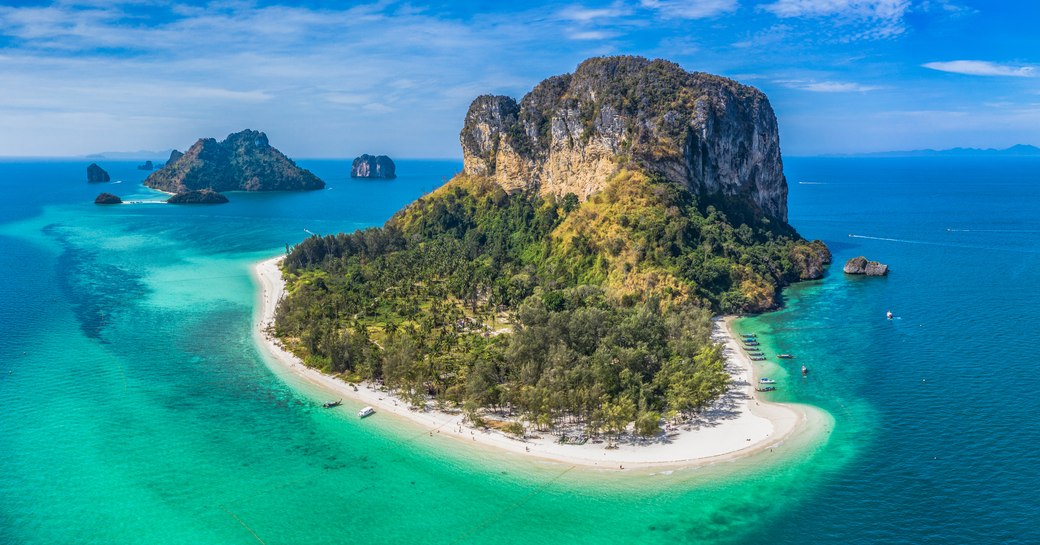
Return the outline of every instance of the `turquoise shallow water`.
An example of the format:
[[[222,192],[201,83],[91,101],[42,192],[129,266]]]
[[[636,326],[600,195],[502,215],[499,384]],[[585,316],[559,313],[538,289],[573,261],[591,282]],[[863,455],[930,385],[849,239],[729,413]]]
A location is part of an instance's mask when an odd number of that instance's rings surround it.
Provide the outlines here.
[[[834,415],[835,429],[826,443],[708,468],[672,472],[605,474],[472,451],[384,418],[377,426],[316,407],[322,395],[272,372],[258,355],[250,330],[255,294],[248,267],[312,232],[327,233],[380,223],[406,203],[435,188],[460,167],[456,162],[400,161],[396,182],[351,181],[346,161],[301,161],[330,184],[328,191],[275,195],[233,194],[229,205],[200,208],[145,204],[98,208],[90,202],[101,189],[142,201],[161,197],[139,185],[145,174],[129,163],[103,164],[121,184],[87,185],[82,162],[0,162],[0,241],[6,282],[0,289],[0,543],[574,543],[879,543],[1038,543],[1036,427],[1030,424],[1040,404],[1030,393],[1030,339],[1036,338],[1038,222],[1034,215],[1040,162],[1029,160],[788,159],[792,221],[806,236],[824,238],[840,260],[863,253],[894,266],[888,279],[846,279],[838,272],[787,291],[785,311],[745,320],[737,328],[759,332],[769,351],[793,352],[799,359],[763,370],[781,380],[777,399],[814,403]],[[813,370],[804,380],[796,370],[802,362]],[[883,319],[889,307],[899,319]]]

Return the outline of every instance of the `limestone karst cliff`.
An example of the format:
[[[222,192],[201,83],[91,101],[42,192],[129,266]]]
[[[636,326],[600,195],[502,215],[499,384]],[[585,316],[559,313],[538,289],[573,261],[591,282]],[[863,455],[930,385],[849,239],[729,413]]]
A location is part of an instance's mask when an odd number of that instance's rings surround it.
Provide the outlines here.
[[[460,136],[466,174],[488,176],[507,190],[536,187],[542,194],[575,194],[582,200],[602,189],[608,178],[621,167],[634,168],[681,184],[694,193],[748,207],[763,216],[787,222],[787,186],[783,171],[776,118],[766,96],[759,90],[719,76],[684,70],[672,62],[634,57],[592,58],[580,64],[574,73],[552,77],[540,83],[518,102],[507,96],[480,96],[471,104]]]
[[[382,155],[376,156],[364,154],[354,159],[352,164],[351,173],[351,178],[372,178],[391,179],[396,178],[396,168],[394,163],[388,156]]]
[[[174,161],[175,154],[171,153],[171,162],[149,175],[144,184],[149,187],[172,193],[182,193],[188,191],[208,188],[218,192],[235,190],[256,191],[310,190],[324,188],[325,183],[309,171],[299,167],[290,159],[269,144],[267,136],[261,131],[245,130],[231,135],[219,142],[211,138],[200,139],[186,152]]]

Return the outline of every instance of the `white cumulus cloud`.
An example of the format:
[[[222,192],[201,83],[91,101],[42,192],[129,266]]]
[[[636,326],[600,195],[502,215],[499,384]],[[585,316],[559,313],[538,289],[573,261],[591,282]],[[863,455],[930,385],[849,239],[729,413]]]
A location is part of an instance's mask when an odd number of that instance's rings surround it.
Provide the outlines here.
[[[697,19],[708,18],[736,11],[738,4],[737,0],[641,0],[641,5],[646,8],[657,10],[666,16],[688,19]]]
[[[829,16],[838,16],[864,18],[889,19],[899,19],[910,9],[910,0],[778,0],[761,8],[780,17]]]
[[[956,60],[943,62],[931,62],[923,64],[922,67],[940,71],[960,74],[982,76],[1036,77],[1040,75],[1034,66],[1016,66],[999,64],[987,61],[969,60]]]
[[[845,33],[839,41],[849,42],[861,40],[879,40],[892,38],[903,34],[906,30],[905,16],[911,9],[910,0],[777,0],[772,3],[758,7],[783,19],[803,18],[828,19]]]
[[[830,93],[853,92],[867,92],[882,89],[882,87],[866,85],[852,82],[826,81],[794,80],[783,80],[775,82],[789,88],[815,92]]]

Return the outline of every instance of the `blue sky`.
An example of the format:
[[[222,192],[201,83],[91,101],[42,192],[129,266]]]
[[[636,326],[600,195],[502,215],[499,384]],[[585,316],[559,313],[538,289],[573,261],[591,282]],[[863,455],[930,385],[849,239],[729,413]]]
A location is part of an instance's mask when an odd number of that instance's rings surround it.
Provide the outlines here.
[[[404,157],[459,157],[458,133],[470,100],[485,92],[519,97],[544,77],[569,72],[590,55],[631,54],[671,59],[685,68],[728,76],[766,91],[780,121],[782,151],[788,155],[964,146],[1003,147],[1018,143],[1040,144],[1040,7],[1032,2],[990,2],[959,0],[631,0],[611,2],[383,2],[357,3],[323,1],[291,4],[239,1],[203,3],[75,0],[0,5],[0,156],[59,156],[118,150],[186,148],[201,136],[219,137],[248,127],[266,131],[274,145],[294,157],[349,157],[365,152]]]

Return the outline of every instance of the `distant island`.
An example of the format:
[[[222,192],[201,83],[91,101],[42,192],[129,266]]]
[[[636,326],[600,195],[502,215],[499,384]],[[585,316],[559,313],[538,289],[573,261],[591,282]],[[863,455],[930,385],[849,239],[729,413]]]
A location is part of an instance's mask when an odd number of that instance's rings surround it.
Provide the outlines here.
[[[91,163],[86,169],[87,175],[87,181],[90,183],[98,183],[109,182],[111,178],[108,172],[95,163]]]
[[[269,144],[267,136],[262,132],[251,130],[231,134],[222,142],[209,137],[198,140],[189,150],[178,157],[176,150],[171,152],[171,161],[148,176],[144,183],[147,187],[175,194],[194,190],[209,189],[216,191],[286,191],[322,189],[326,184],[308,170],[299,167],[290,159]]]
[[[202,189],[200,190],[192,190],[176,194],[170,197],[166,202],[170,204],[220,204],[229,202],[228,198],[219,192],[209,189]]]
[[[353,381],[376,381],[420,410],[432,405],[463,410],[469,421],[522,437],[530,430],[566,429],[581,436],[656,436],[663,422],[681,422],[717,401],[731,386],[722,347],[713,340],[713,313],[759,312],[777,307],[782,286],[820,276],[832,256],[822,241],[805,241],[787,222],[787,184],[783,173],[776,119],[766,96],[756,89],[719,76],[687,72],[672,62],[634,57],[607,57],[585,60],[574,73],[548,78],[519,101],[505,96],[480,96],[472,102],[460,133],[465,172],[393,216],[383,227],[306,239],[290,249],[282,266],[286,290],[274,316],[273,335],[305,364]]]
[[[88,159],[98,160],[99,159],[127,161],[132,160],[146,160],[160,158],[167,155],[169,151],[156,151],[141,150],[137,151],[108,151],[90,154],[83,156]]]
[[[384,155],[374,156],[368,154],[364,154],[354,159],[352,164],[351,173],[351,178],[372,178],[391,179],[396,178],[395,168],[395,164],[389,157]]]
[[[154,169],[154,166],[152,161],[151,160],[147,160],[144,164],[138,165],[137,168],[139,170],[143,170],[150,171]]]
[[[941,150],[925,149],[902,151],[893,151],[852,154],[848,156],[877,157],[998,157],[1013,157],[1040,156],[1040,147],[1022,144],[1018,144],[1004,149],[983,148],[969,148],[959,147]]]

